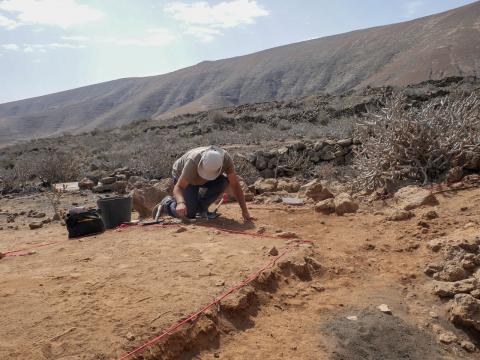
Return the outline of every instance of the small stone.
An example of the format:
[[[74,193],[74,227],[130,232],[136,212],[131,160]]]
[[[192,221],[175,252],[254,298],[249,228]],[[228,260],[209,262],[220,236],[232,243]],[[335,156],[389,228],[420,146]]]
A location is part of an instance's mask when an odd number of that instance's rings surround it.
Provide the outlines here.
[[[220,358],[220,354],[217,352],[214,353],[214,358]]]
[[[434,318],[435,319],[439,318],[438,317],[438,314],[432,311],[429,312],[430,317]]]
[[[427,220],[431,220],[439,218],[439,216],[437,212],[433,210],[430,210],[422,215],[422,219],[423,218]]]
[[[43,223],[41,222],[33,222],[29,224],[29,228],[32,230],[41,228],[43,225]]]
[[[135,336],[130,332],[128,332],[126,336],[126,339],[130,341],[131,341],[135,340]]]
[[[100,182],[104,185],[107,185],[112,184],[116,182],[116,178],[114,177],[105,177],[101,179],[100,178]]]
[[[396,209],[386,217],[386,220],[391,221],[405,221],[410,219],[414,217],[416,215],[411,211],[400,209]]]
[[[455,342],[458,340],[457,336],[451,332],[443,332],[438,335],[438,339],[441,343],[448,344]]]
[[[219,281],[216,281],[215,286],[220,287],[225,285],[225,281],[221,280],[217,280]]]
[[[386,314],[392,314],[392,312],[390,308],[387,304],[382,304],[377,307],[381,312],[382,312]]]
[[[276,247],[272,247],[268,252],[268,255],[273,256],[278,256],[279,253]]]
[[[61,217],[59,213],[55,213],[52,219],[54,221],[60,221],[61,219]]]
[[[187,231],[187,228],[182,226],[178,228],[173,232],[178,233],[182,233]]]
[[[477,226],[475,223],[471,222],[467,223],[464,227],[464,229],[466,229],[473,228]]]
[[[473,353],[471,352],[475,352],[476,348],[476,346],[472,343],[469,341],[464,340],[460,342],[460,346],[468,352]]]
[[[293,232],[281,232],[276,235],[277,237],[287,239],[298,238],[297,234]]]
[[[417,226],[421,227],[422,228],[428,228],[426,229],[430,228],[430,226],[427,222],[423,221],[419,221],[417,224]]]
[[[256,233],[259,234],[264,234],[266,231],[266,227],[262,226],[261,226],[257,229]]]
[[[349,194],[345,193],[341,193],[334,198],[335,210],[338,216],[339,215],[343,215],[347,213],[355,213],[359,209],[359,205],[355,202]]]
[[[333,199],[327,199],[325,200],[317,202],[314,207],[315,211],[326,215],[331,214],[335,212],[335,204]]]
[[[346,318],[351,321],[358,321],[358,317],[356,316],[347,316]]]
[[[321,284],[315,283],[311,285],[312,288],[318,292],[321,292],[325,291],[325,286],[324,288]]]

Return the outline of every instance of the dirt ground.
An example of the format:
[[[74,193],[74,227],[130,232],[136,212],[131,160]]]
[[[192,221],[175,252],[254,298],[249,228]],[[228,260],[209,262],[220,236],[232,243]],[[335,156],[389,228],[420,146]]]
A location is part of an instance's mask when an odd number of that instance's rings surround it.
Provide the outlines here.
[[[251,212],[257,219],[254,225],[242,224],[236,204],[227,204],[222,211],[223,217],[207,228],[200,224],[184,226],[183,232],[178,226],[132,227],[78,240],[66,240],[66,229],[56,221],[36,230],[28,230],[29,218],[20,214],[13,223],[6,223],[6,213],[34,210],[51,212],[43,195],[0,200],[0,252],[30,247],[35,244],[54,241],[60,242],[47,246],[34,248],[30,255],[0,259],[0,359],[115,359],[161,333],[165,328],[211,301],[218,295],[272,259],[268,252],[274,246],[281,252],[292,244],[285,239],[239,235],[220,231],[214,227],[253,232],[263,227],[268,235],[281,230],[295,232],[300,238],[313,241],[313,245],[295,248],[262,280],[242,290],[202,317],[184,326],[182,330],[143,353],[144,358],[224,359],[477,359],[479,352],[468,353],[458,345],[439,343],[431,327],[436,323],[464,340],[469,338],[462,330],[454,328],[447,320],[446,304],[431,293],[431,281],[422,270],[436,255],[424,246],[428,240],[450,233],[468,234],[479,233],[480,188],[437,195],[441,204],[435,208],[440,217],[429,222],[428,232],[417,227],[418,217],[430,208],[415,210],[417,217],[403,222],[385,221],[386,203],[377,203],[369,207],[363,205],[357,214],[342,217],[321,215],[306,207],[290,208],[282,206],[251,205]],[[62,199],[64,207],[79,203],[93,204],[94,197],[71,194]],[[392,314],[382,314],[376,307],[386,303],[392,310]],[[480,346],[478,337],[470,335],[470,340]]]

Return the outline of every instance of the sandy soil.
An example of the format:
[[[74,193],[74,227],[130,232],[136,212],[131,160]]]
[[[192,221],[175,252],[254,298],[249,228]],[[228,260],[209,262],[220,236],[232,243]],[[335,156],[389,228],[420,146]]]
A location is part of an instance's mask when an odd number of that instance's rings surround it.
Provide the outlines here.
[[[439,195],[440,205],[435,209],[441,217],[430,221],[430,229],[422,232],[417,223],[424,209],[416,210],[417,217],[405,222],[387,222],[383,213],[387,204],[379,203],[354,215],[341,217],[320,215],[307,208],[268,207],[252,204],[252,213],[258,218],[254,229],[242,224],[235,204],[223,208],[224,218],[213,224],[218,227],[255,232],[260,227],[273,234],[278,230],[293,231],[300,237],[315,242],[312,248],[295,250],[305,259],[305,251],[323,266],[320,272],[304,277],[286,270],[272,276],[273,281],[249,288],[244,305],[219,307],[217,316],[211,316],[190,324],[172,341],[144,354],[147,358],[256,359],[296,358],[301,359],[475,359],[479,353],[469,354],[457,345],[440,345],[432,331],[432,324],[438,324],[465,340],[467,335],[447,322],[444,303],[431,293],[431,280],[423,274],[424,267],[435,255],[424,246],[427,240],[452,232],[478,233],[480,189]],[[0,359],[105,359],[116,358],[158,334],[169,325],[209,302],[217,295],[271,259],[266,252],[274,246],[281,250],[287,246],[285,240],[231,234],[198,225],[187,225],[186,231],[178,233],[178,227],[133,227],[79,240],[66,240],[66,229],[55,222],[36,230],[27,230],[28,218],[17,217],[18,230],[8,229],[5,217],[0,216],[0,252],[54,240],[61,243],[36,249],[33,254],[20,257],[7,257],[0,260]],[[18,211],[34,208],[48,212],[48,205],[42,195],[20,199],[1,199],[1,210]],[[66,207],[72,203],[91,203],[94,199],[73,194],[62,199]],[[376,307],[384,303],[391,307],[392,315],[381,314]],[[348,320],[346,316],[357,316],[358,320]],[[438,318],[429,315],[434,310]]]

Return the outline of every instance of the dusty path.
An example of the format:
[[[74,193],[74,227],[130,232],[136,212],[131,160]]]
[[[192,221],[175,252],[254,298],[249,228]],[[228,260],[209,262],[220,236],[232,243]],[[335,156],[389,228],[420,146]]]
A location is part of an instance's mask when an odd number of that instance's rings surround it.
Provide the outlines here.
[[[284,274],[276,279],[275,287],[259,291],[256,301],[248,302],[235,320],[218,317],[207,323],[198,322],[199,333],[185,332],[167,345],[169,351],[178,346],[186,337],[195,335],[195,341],[182,350],[183,358],[267,359],[288,358],[317,359],[440,359],[475,358],[479,353],[469,354],[458,346],[438,344],[431,326],[437,323],[461,337],[466,336],[447,322],[444,304],[430,292],[430,281],[422,271],[433,255],[425,246],[427,240],[456,231],[477,232],[480,212],[480,189],[439,196],[438,219],[430,221],[429,231],[423,231],[416,225],[424,209],[417,210],[417,218],[402,222],[387,222],[380,209],[364,209],[358,214],[343,217],[319,215],[306,208],[294,208],[253,206],[252,213],[257,217],[256,228],[250,229],[242,225],[235,204],[224,207],[224,219],[216,225],[232,229],[253,231],[263,226],[268,234],[278,230],[293,231],[300,237],[314,241],[313,256],[322,266],[322,271],[310,280]],[[156,335],[164,328],[208,302],[223,290],[272,258],[265,253],[272,247],[285,248],[285,240],[227,234],[195,225],[180,233],[174,228],[132,228],[75,241],[68,241],[35,250],[34,254],[22,257],[9,257],[0,260],[0,359],[105,359],[115,358]],[[4,230],[0,232],[0,252],[29,243],[65,239],[65,228],[53,223],[38,230]],[[2,209],[13,206],[38,206],[26,200],[20,205],[13,200],[2,203]],[[383,315],[375,307],[384,303],[391,307],[393,315]],[[439,315],[437,320],[428,315],[433,311]],[[358,320],[348,320],[346,316],[357,316]]]

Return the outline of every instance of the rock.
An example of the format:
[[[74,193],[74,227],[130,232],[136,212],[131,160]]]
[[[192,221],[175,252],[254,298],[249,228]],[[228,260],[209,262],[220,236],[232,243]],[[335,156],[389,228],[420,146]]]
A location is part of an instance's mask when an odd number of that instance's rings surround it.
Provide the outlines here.
[[[116,181],[113,185],[112,183],[113,189],[113,190],[119,193],[123,194],[127,191],[126,190],[128,183],[127,181]]]
[[[429,191],[416,186],[411,185],[403,188],[397,191],[394,196],[394,200],[399,206],[405,210],[412,210],[422,206],[433,206],[438,205],[438,201],[435,196]]]
[[[80,190],[91,190],[95,187],[95,183],[91,180],[87,178],[85,178],[78,182],[78,186]]]
[[[268,251],[268,255],[273,256],[278,256],[279,253],[277,249],[275,248],[277,247],[273,247]]]
[[[477,299],[480,299],[480,289],[476,289],[470,292],[471,297],[472,296]]]
[[[469,236],[465,235],[460,236],[455,234],[440,237],[432,240],[428,242],[427,247],[432,250],[436,252],[443,248],[448,249],[462,249],[469,253],[477,253],[479,250],[480,236],[474,235]]]
[[[52,222],[52,219],[50,218],[45,218],[47,219],[43,219],[42,222],[43,224],[47,224]]]
[[[477,283],[476,279],[472,278],[467,279],[453,282],[447,282],[435,281],[433,285],[433,293],[438,296],[444,298],[449,298],[453,297],[457,294],[462,293],[468,293],[477,288]]]
[[[349,194],[345,193],[341,193],[334,198],[335,210],[336,214],[338,215],[342,215],[346,213],[354,213],[358,210],[359,206],[356,202],[355,203]]]
[[[189,229],[185,228],[187,227],[181,226],[175,230],[174,233],[182,233],[187,231]]]
[[[42,222],[33,222],[29,224],[29,228],[32,230],[42,228],[43,224]]]
[[[135,185],[140,184],[144,184],[148,182],[148,180],[140,176],[131,176],[128,180],[129,183],[135,186]]]
[[[220,287],[225,285],[225,281],[221,280],[219,280],[215,282],[215,286]]]
[[[476,346],[472,343],[469,341],[464,340],[460,342],[460,346],[468,352],[472,353],[476,351]]]
[[[462,167],[458,166],[450,169],[447,173],[446,177],[446,181],[448,184],[452,184],[458,182],[462,180],[464,173]]]
[[[438,314],[436,312],[430,311],[429,314],[429,316],[435,319],[439,318],[438,317]]]
[[[275,177],[275,173],[272,169],[268,169],[268,168],[259,172],[260,176],[264,178],[264,179],[268,179],[273,178]]]
[[[331,214],[335,212],[335,204],[333,198],[330,198],[316,203],[314,207],[315,211],[326,215]]]
[[[425,274],[429,276],[431,276],[434,274],[443,270],[443,265],[441,264],[435,264],[431,263],[433,264],[428,264],[424,271]]]
[[[281,191],[285,191],[289,193],[295,193],[299,191],[301,186],[301,185],[298,181],[294,180],[279,179],[277,185],[277,190]]]
[[[262,156],[258,154],[256,158],[254,166],[260,171],[261,171],[267,168],[268,164],[267,158],[266,160],[263,156]]]
[[[451,332],[443,332],[439,334],[437,338],[438,338],[439,342],[446,344],[450,344],[456,342],[458,339],[456,335]]]
[[[256,192],[260,194],[267,192],[273,192],[277,190],[277,186],[278,182],[276,179],[258,179],[254,184]]]
[[[109,177],[104,177],[100,179],[100,181],[103,185],[107,185],[115,183],[116,179],[115,177],[111,176]]]
[[[426,229],[430,228],[430,225],[425,221],[422,220],[418,222],[417,225],[418,226],[422,228],[426,228]]]
[[[331,192],[326,186],[326,182],[318,180],[314,180],[302,186],[302,190],[304,190],[307,197],[312,199],[315,201],[322,201],[331,198],[335,197],[334,196]]]
[[[172,194],[173,188],[173,182],[170,178],[166,178],[153,185],[149,185],[144,187],[140,189],[133,189],[130,193],[132,200],[133,207],[139,214],[139,218],[142,219],[151,216],[152,211],[155,206],[166,196]]]
[[[344,147],[348,147],[352,145],[353,143],[353,139],[349,138],[344,139],[338,140],[337,144],[340,146]]]
[[[468,294],[457,294],[454,298],[450,303],[449,318],[454,324],[458,326],[474,328],[475,330],[480,331],[480,300],[479,300]]]
[[[43,218],[47,215],[45,213],[41,212],[37,213],[33,213],[32,215],[30,215],[31,218],[35,218],[40,219],[38,218]]]
[[[358,317],[356,316],[347,316],[346,318],[351,321],[358,321]]]
[[[259,234],[264,234],[266,232],[266,228],[263,226],[261,226],[257,229],[256,233]]]
[[[433,210],[430,210],[422,215],[422,218],[426,220],[431,220],[439,218],[439,216],[437,212]]]
[[[414,217],[416,215],[411,211],[400,209],[394,209],[388,216],[387,214],[386,220],[391,221],[405,221],[410,219]]]
[[[330,161],[335,159],[336,157],[335,153],[335,149],[333,145],[328,145],[328,144],[323,147],[317,153],[317,155],[321,160],[326,161]]]
[[[59,213],[55,213],[53,216],[52,221],[60,221],[61,219],[61,217]]]
[[[390,308],[387,304],[382,304],[377,307],[382,313],[391,314],[392,314],[392,312]]]
[[[293,144],[292,145],[292,149],[296,151],[301,151],[305,150],[307,146],[306,145],[304,142],[298,141]]]
[[[128,332],[126,336],[126,339],[130,341],[134,341],[135,340],[135,336],[130,332]]]
[[[293,232],[280,232],[275,235],[280,238],[289,239],[298,238],[297,234]]]
[[[108,184],[106,185],[98,185],[96,186],[91,190],[95,193],[99,193],[110,192],[114,190],[114,184]]]
[[[434,279],[443,281],[454,282],[462,280],[467,279],[469,276],[468,272],[462,267],[460,265],[448,263],[444,266],[443,270],[433,275]]]

